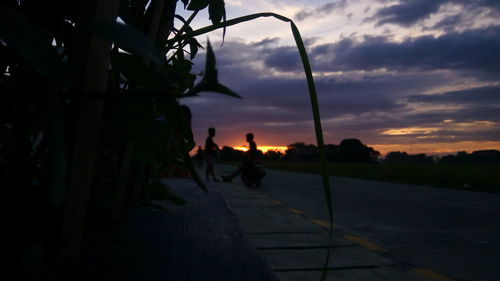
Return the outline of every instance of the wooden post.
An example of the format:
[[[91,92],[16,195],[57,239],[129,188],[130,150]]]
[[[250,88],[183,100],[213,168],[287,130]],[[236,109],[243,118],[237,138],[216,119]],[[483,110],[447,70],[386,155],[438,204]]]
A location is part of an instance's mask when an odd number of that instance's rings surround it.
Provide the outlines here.
[[[125,194],[127,190],[130,185],[130,175],[132,172],[133,158],[135,141],[131,139],[127,144],[123,153],[123,154],[118,182],[115,191],[112,209],[111,219],[113,223],[117,222],[121,215],[124,209],[124,200]]]
[[[61,231],[59,261],[63,265],[77,259],[80,254],[83,235],[86,218],[87,205],[92,181],[96,151],[100,135],[100,126],[104,101],[84,98],[81,103],[75,136],[74,150],[70,170]],[[110,42],[96,36],[87,34],[79,34],[88,38],[88,49],[81,52],[86,62],[80,66],[84,67],[80,85],[82,93],[105,93],[107,84],[109,63]],[[81,1],[80,5],[95,5],[88,16],[92,19],[113,20],[117,18],[119,0],[98,0],[96,1]]]

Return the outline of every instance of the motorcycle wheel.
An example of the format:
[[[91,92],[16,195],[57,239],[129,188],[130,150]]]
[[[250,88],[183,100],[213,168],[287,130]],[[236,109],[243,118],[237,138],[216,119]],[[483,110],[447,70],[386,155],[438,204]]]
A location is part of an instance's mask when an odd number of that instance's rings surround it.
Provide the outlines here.
[[[245,173],[242,173],[241,175],[241,179],[244,184],[249,187],[252,187],[253,182],[251,178]]]
[[[255,180],[256,187],[260,187],[261,183],[261,179],[260,178]]]

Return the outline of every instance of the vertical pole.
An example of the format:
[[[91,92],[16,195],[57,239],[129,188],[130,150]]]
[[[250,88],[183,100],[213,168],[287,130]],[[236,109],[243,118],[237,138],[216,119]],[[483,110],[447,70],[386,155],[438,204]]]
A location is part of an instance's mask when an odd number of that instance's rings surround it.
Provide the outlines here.
[[[84,98],[81,103],[77,124],[73,154],[68,182],[68,186],[62,224],[60,244],[59,263],[64,264],[76,260],[80,254],[85,223],[88,199],[93,176],[94,164],[100,133],[100,125],[104,101]],[[80,65],[83,69],[79,91],[86,93],[105,93],[107,84],[109,63],[110,42],[90,34],[78,34],[86,38],[88,48],[83,50],[82,54],[86,61]],[[88,16],[89,19],[112,20],[116,19],[118,11],[119,0],[100,0],[96,1],[80,1],[82,6],[95,5]]]

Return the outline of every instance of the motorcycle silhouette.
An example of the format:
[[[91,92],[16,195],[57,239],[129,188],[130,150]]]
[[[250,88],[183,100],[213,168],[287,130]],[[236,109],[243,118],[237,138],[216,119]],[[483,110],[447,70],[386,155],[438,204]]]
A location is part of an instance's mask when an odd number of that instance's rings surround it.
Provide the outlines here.
[[[241,173],[241,179],[243,183],[249,187],[251,187],[255,184],[256,187],[260,187],[263,178],[265,177],[266,173],[264,170],[261,162],[252,162],[254,163],[250,163],[244,164]]]

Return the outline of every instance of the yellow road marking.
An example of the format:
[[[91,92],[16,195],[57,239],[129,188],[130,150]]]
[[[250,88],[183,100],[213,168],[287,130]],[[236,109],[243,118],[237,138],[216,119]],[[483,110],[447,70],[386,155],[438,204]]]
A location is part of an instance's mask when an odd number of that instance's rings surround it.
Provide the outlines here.
[[[383,248],[380,246],[372,242],[371,242],[359,237],[350,235],[345,235],[344,238],[354,242],[368,249],[373,251],[377,251],[388,252],[388,250]]]
[[[413,271],[425,277],[435,281],[455,281],[443,275],[430,270],[415,268],[411,268]]]
[[[326,228],[330,228],[330,223],[327,222],[323,220],[317,219],[310,219],[310,221],[321,226]]]
[[[302,215],[300,214],[306,214],[300,210],[293,208],[288,208],[288,210],[296,214]]]
[[[359,237],[351,235],[345,235],[344,238],[348,240],[352,241],[370,250],[375,251],[389,252],[388,250],[374,243]],[[433,271],[424,269],[415,268],[411,268],[411,270],[431,280],[436,281],[456,281],[443,275]],[[312,222],[326,228],[330,228],[330,224],[326,221],[319,219],[308,219]],[[287,209],[296,214],[306,214],[302,211],[291,207]],[[283,202],[276,200],[272,200],[270,201],[276,204],[283,204]],[[262,194],[261,197],[264,198],[270,198],[269,196]]]

